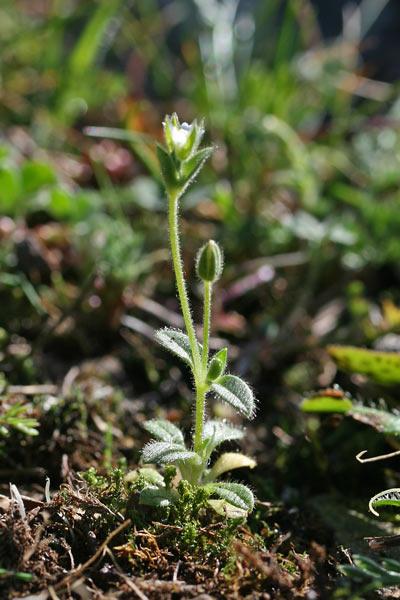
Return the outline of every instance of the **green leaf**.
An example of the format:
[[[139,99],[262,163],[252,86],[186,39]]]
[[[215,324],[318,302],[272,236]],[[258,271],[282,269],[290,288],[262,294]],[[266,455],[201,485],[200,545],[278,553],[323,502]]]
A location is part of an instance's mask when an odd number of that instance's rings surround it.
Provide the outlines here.
[[[181,170],[182,174],[181,180],[182,184],[187,184],[191,182],[197,175],[201,169],[205,161],[210,157],[213,152],[214,148],[212,147],[207,147],[202,149],[197,152],[182,164]]]
[[[14,417],[21,415],[25,412],[26,412],[28,407],[21,402],[21,401],[16,403],[7,410],[6,415],[5,415],[8,420]]]
[[[217,380],[223,373],[223,365],[222,361],[217,358],[213,357],[210,362],[207,373],[207,380],[212,382],[213,381]]]
[[[341,565],[337,568],[342,574],[348,577],[357,582],[367,581],[371,579],[371,575],[358,567],[351,565]],[[381,581],[380,579],[375,582],[376,584],[376,588],[382,587]]]
[[[36,430],[39,425],[38,421],[34,419],[24,419],[26,420],[21,420],[14,424],[13,423],[14,428],[28,436],[36,436],[40,433]]]
[[[2,214],[9,214],[14,215],[19,208],[17,202],[21,192],[21,183],[19,175],[16,169],[0,167],[0,210]]]
[[[378,351],[350,346],[329,346],[327,350],[337,363],[339,368],[350,373],[358,373],[366,376],[369,378],[382,384],[395,384],[400,383],[400,354],[391,352]]]
[[[207,375],[207,379],[210,381],[214,381],[218,379],[218,378],[222,376],[225,370],[227,361],[227,348],[223,348],[213,356],[209,364]]]
[[[119,21],[117,18],[117,14],[123,4],[122,0],[108,0],[107,2],[99,3],[95,11],[93,11],[89,21],[70,55],[68,66],[71,73],[78,78],[84,76],[92,66],[98,54],[100,47],[108,44],[107,31],[112,22],[116,25]]]
[[[139,501],[140,504],[145,505],[157,507],[164,507],[168,506],[172,504],[176,501],[176,495],[170,490],[162,488],[153,487],[149,487],[142,490],[140,494]]]
[[[168,193],[172,193],[174,194],[178,193],[182,186],[179,181],[177,172],[172,156],[161,145],[157,144],[156,148],[162,174],[163,179]]]
[[[208,455],[220,444],[226,441],[242,439],[244,435],[244,431],[241,429],[231,425],[225,421],[213,420],[205,421],[203,432],[203,439],[207,448]]]
[[[155,333],[155,337],[158,342],[173,353],[189,364],[189,365],[193,370],[193,361],[192,352],[188,336],[179,329],[166,328],[159,330]],[[202,351],[202,346],[198,343],[200,355]]]
[[[217,514],[226,518],[230,518],[234,519],[247,517],[248,511],[234,506],[225,500],[219,499],[220,500],[212,499],[208,499],[207,503]]]
[[[254,496],[250,489],[243,485],[238,483],[219,482],[215,483],[210,483],[203,487],[225,500],[235,507],[251,512],[254,507]]]
[[[162,441],[175,443],[176,444],[180,444],[184,446],[184,438],[182,433],[179,428],[169,421],[164,419],[151,419],[153,420],[146,421],[143,425],[145,429],[149,432],[156,438]]]
[[[228,471],[239,468],[245,467],[254,468],[256,464],[255,460],[247,456],[240,453],[234,452],[222,454],[217,460],[211,469],[203,480],[203,482],[207,482],[212,481],[216,479],[222,474]]]
[[[3,577],[9,578],[13,578],[26,582],[30,582],[34,580],[35,576],[29,573],[20,572],[16,572],[5,570],[7,569],[0,568],[0,576]]]
[[[356,555],[354,558],[354,562],[356,566],[362,569],[369,574],[374,577],[379,577],[386,576],[389,574],[387,570],[376,562],[376,561],[368,557],[360,555]]]
[[[340,572],[349,577],[355,581],[362,582],[369,581],[369,589],[377,589],[385,587],[392,587],[400,584],[400,563],[391,559],[384,559],[375,560],[365,556],[354,554],[353,557],[354,565],[340,565],[338,568]]]
[[[400,435],[400,415],[387,411],[355,404],[349,414],[351,416],[358,421],[369,425],[381,432],[392,435]]]
[[[32,194],[45,186],[56,182],[56,176],[52,167],[48,164],[31,161],[24,162],[22,169],[22,180],[24,192],[27,194]]]
[[[379,513],[375,509],[376,507],[387,506],[393,506],[400,507],[400,488],[390,488],[379,493],[370,499],[369,504],[369,509],[374,515],[379,516]]]
[[[211,388],[220,398],[228,403],[240,413],[250,418],[254,417],[255,407],[255,400],[252,392],[249,386],[242,380],[239,377],[231,375],[225,375],[216,382],[211,385]]]
[[[153,468],[147,467],[142,468],[136,469],[127,473],[124,479],[128,483],[136,483],[141,476],[149,487],[165,487],[164,477],[157,471]]]
[[[4,426],[5,425],[0,424],[0,435],[5,436],[7,436],[9,433],[8,429]]]
[[[227,362],[228,350],[227,348],[224,348],[220,350],[214,355],[214,358],[216,358],[220,360],[223,364],[223,369],[227,368],[226,367]]]
[[[400,577],[400,562],[394,559],[383,557],[381,563],[384,568],[393,575],[399,575]]]
[[[195,452],[187,450],[180,444],[175,444],[168,442],[163,442],[153,441],[144,446],[142,453],[142,458],[144,463],[169,464],[181,461],[187,461],[190,459],[195,459],[194,462],[201,462],[200,457]]]
[[[312,396],[304,399],[300,408],[305,412],[324,412],[347,413],[352,409],[353,405],[352,401],[348,397],[336,398],[326,395],[321,394],[321,395]]]

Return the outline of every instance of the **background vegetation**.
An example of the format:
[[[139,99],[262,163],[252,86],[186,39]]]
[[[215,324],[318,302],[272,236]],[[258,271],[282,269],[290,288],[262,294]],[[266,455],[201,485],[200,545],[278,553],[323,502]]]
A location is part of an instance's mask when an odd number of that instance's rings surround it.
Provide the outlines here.
[[[328,344],[351,344],[398,352],[400,345],[400,194],[400,108],[397,77],[384,51],[396,22],[395,2],[358,2],[331,15],[323,3],[300,0],[106,0],[2,0],[0,7],[1,70],[0,77],[0,362],[0,476],[2,493],[8,496],[9,480],[32,497],[42,493],[47,475],[54,490],[91,466],[103,475],[125,460],[131,469],[138,464],[140,449],[148,437],[140,423],[154,415],[190,424],[191,399],[189,375],[153,341],[153,331],[161,326],[182,326],[167,247],[166,204],[154,147],[161,140],[164,115],[176,111],[182,121],[205,116],[207,141],[217,149],[183,202],[184,262],[189,266],[203,241],[213,237],[225,248],[225,268],[216,294],[211,348],[229,346],[235,372],[250,381],[260,401],[257,416],[248,433],[244,451],[257,458],[258,468],[242,475],[262,503],[252,526],[264,552],[281,552],[278,563],[298,577],[289,583],[269,574],[260,592],[276,597],[303,597],[310,590],[338,589],[342,594],[361,594],[363,587],[340,588],[334,564],[348,562],[347,550],[368,553],[363,536],[383,534],[380,525],[368,520],[367,501],[376,491],[400,484],[395,463],[360,465],[353,458],[360,450],[381,453],[397,445],[369,426],[338,416],[303,415],[300,409],[303,394],[338,383],[357,399],[396,408],[396,386],[379,387],[361,376],[341,373],[324,349]],[[202,303],[194,272],[188,272],[198,322]],[[299,557],[311,557],[318,576],[310,585]],[[1,584],[13,598],[23,582],[7,576]],[[0,550],[0,566],[9,571],[7,551]],[[216,405],[215,414],[232,418],[226,407]],[[218,591],[219,597],[228,597],[232,590]],[[195,597],[188,589],[180,597]]]

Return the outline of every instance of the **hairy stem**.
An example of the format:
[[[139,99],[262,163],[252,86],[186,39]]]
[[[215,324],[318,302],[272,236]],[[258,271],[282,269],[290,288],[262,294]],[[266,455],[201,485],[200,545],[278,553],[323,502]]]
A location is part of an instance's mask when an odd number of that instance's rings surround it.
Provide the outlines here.
[[[194,446],[194,451],[199,453],[201,448],[202,442],[203,429],[205,412],[205,398],[208,386],[204,384],[200,385],[196,384],[196,402],[195,423]]]
[[[200,372],[201,362],[197,339],[194,327],[190,309],[189,301],[187,293],[180,252],[178,221],[178,196],[170,194],[169,197],[169,224],[171,249],[175,275],[182,312],[193,356],[194,370],[194,376],[196,381]]]
[[[209,335],[210,328],[211,310],[211,305],[212,283],[205,281],[204,284],[204,304],[203,327],[203,340],[202,363],[202,370],[203,376],[205,379],[207,372],[208,355]]]

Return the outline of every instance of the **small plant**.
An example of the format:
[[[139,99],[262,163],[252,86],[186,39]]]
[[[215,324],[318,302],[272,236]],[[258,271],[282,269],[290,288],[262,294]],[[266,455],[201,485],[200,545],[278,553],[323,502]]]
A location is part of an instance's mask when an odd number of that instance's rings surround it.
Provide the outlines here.
[[[3,414],[0,414],[0,436],[6,436],[10,435],[10,429],[14,429],[28,436],[35,436],[39,434],[37,429],[39,425],[38,421],[34,418],[30,418],[25,414],[29,407],[20,402],[16,402],[13,406],[5,408]],[[1,408],[1,400],[0,398],[0,410]]]
[[[252,511],[254,504],[253,494],[249,488],[239,483],[218,481],[220,475],[233,469],[246,466],[255,467],[254,459],[239,453],[223,453],[210,468],[210,458],[214,450],[225,441],[242,439],[244,431],[224,421],[206,418],[206,402],[208,394],[213,394],[229,404],[239,413],[249,418],[254,417],[255,399],[249,386],[238,377],[227,373],[227,348],[222,349],[210,358],[209,351],[209,339],[213,285],[220,277],[223,266],[223,255],[217,243],[210,240],[199,250],[196,260],[197,275],[203,284],[204,298],[203,336],[200,344],[196,334],[187,292],[180,250],[180,240],[178,223],[179,201],[213,151],[213,147],[199,148],[204,132],[203,122],[181,123],[175,115],[165,117],[164,130],[167,147],[158,146],[157,151],[169,204],[169,231],[173,263],[177,286],[186,332],[177,329],[165,328],[156,333],[157,341],[184,361],[192,371],[195,397],[193,437],[190,447],[186,446],[183,433],[177,426],[166,420],[152,419],[143,425],[156,438],[144,447],[142,457],[144,463],[154,463],[162,466],[171,465],[177,468],[179,477],[194,488],[202,488],[206,497],[215,496],[219,499],[208,499],[209,503],[218,513],[237,516],[240,512],[243,516]],[[167,506],[176,502],[180,496],[170,477],[170,468],[165,469],[168,476],[163,477],[147,468],[139,470],[146,483],[140,497],[140,503],[155,506]]]

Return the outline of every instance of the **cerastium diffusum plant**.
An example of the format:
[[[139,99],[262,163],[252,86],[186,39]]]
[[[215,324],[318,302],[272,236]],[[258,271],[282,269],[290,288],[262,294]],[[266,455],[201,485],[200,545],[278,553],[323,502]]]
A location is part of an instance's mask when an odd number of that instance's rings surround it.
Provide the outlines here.
[[[210,358],[209,349],[209,338],[213,284],[219,279],[223,266],[223,255],[217,243],[210,240],[199,250],[196,261],[197,274],[203,285],[204,301],[203,333],[201,343],[197,338],[189,302],[180,250],[180,240],[178,222],[180,198],[213,152],[213,147],[199,148],[204,132],[203,122],[181,123],[175,115],[165,117],[164,130],[167,147],[158,146],[157,151],[169,204],[169,231],[173,263],[177,286],[186,332],[180,330],[167,328],[158,331],[155,336],[159,343],[186,362],[192,372],[195,391],[195,401],[193,438],[190,447],[186,446],[183,433],[175,424],[163,419],[152,419],[143,425],[156,438],[144,447],[142,457],[144,463],[153,463],[164,466],[172,465],[178,469],[181,478],[195,488],[201,487],[207,497],[217,496],[219,500],[209,499],[210,504],[220,512],[236,509],[236,513],[245,514],[253,510],[254,498],[250,489],[243,484],[217,481],[221,474],[236,468],[255,465],[254,460],[242,454],[229,452],[221,455],[211,467],[209,463],[212,452],[225,441],[242,439],[244,431],[224,421],[206,418],[206,401],[210,393],[231,405],[237,412],[249,418],[254,416],[255,401],[252,391],[246,383],[238,377],[225,373],[227,362],[227,348],[222,349]],[[141,474],[147,483],[141,492],[140,503],[156,506],[167,506],[176,500],[177,492],[171,483],[173,469],[166,467],[164,479],[159,473],[148,468],[141,469]]]

